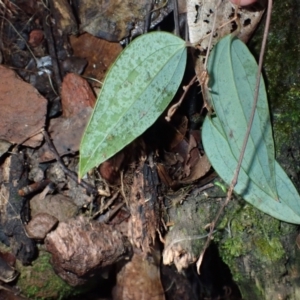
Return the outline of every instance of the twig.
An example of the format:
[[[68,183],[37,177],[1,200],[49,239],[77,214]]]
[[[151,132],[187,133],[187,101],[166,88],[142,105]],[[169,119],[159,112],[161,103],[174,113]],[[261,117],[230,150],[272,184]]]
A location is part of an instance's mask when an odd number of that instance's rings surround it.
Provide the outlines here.
[[[168,251],[176,244],[185,241],[191,241],[196,240],[203,239],[207,237],[212,233],[210,232],[209,233],[202,235],[197,235],[189,236],[182,238],[178,238],[172,241],[164,250],[164,252]],[[212,234],[216,232],[216,230],[213,230]]]
[[[125,202],[120,203],[113,208],[113,209],[109,211],[104,215],[104,219],[101,218],[102,216],[100,218],[99,222],[108,223],[116,214],[122,207],[123,207],[124,203]]]
[[[178,4],[177,0],[173,0],[173,12],[174,18],[175,32],[175,36],[176,34],[179,38],[180,36],[179,19]]]
[[[57,151],[53,143],[50,138],[50,137],[47,131],[43,130],[42,132],[44,136],[50,150],[53,154],[55,157],[55,158],[60,165],[60,166],[65,174],[67,175],[81,186],[87,190],[87,192],[93,195],[98,195],[98,193],[97,189],[83,180],[82,180],[78,183],[78,175],[74,172],[70,170],[65,166],[63,161]]]
[[[200,76],[199,81],[201,88],[203,100],[203,106],[200,112],[201,115],[203,110],[205,107],[210,115],[212,113],[212,109],[208,99],[207,92],[208,88],[209,76],[207,69],[208,59],[212,45],[213,38],[215,30],[217,17],[217,11],[222,1],[223,0],[219,0],[215,8],[214,15],[214,17],[212,29],[210,33],[210,36],[207,49],[204,66],[203,65],[203,70]]]
[[[9,24],[13,29],[19,37],[19,38],[23,40],[29,52],[32,56],[36,63],[37,65],[37,59],[35,55],[33,53],[30,47],[25,39],[18,31],[15,27],[8,19],[3,16],[0,16],[0,18],[4,19],[5,21],[9,23]]]
[[[20,146],[18,145],[23,145],[25,142],[29,140],[33,137],[39,135],[37,134],[42,134],[42,133],[44,129],[42,129],[44,128],[40,129],[29,136],[25,138],[19,143],[16,145]]]
[[[170,283],[169,287],[166,288],[165,293],[167,293],[170,289],[171,291],[171,289],[175,282],[174,278],[171,282],[171,285]]]
[[[204,66],[204,70],[207,71],[207,66],[208,58],[210,51],[210,50],[212,43],[213,38],[216,25],[217,15],[217,11],[219,7],[222,2],[222,0],[219,0],[219,1],[216,6],[215,8],[214,15],[215,13],[213,23],[212,30],[210,34],[210,37],[207,50]]]
[[[196,196],[197,195],[201,193],[201,192],[214,186],[214,184],[213,183],[209,183],[205,185],[195,189],[191,192],[191,194]]]
[[[35,182],[22,188],[18,190],[18,194],[22,197],[24,197],[41,190],[44,190],[48,185],[52,183],[49,179],[47,179],[39,182]]]
[[[52,65],[56,83],[57,85],[58,91],[60,91],[62,82],[62,78],[61,74],[54,44],[54,39],[52,33],[51,27],[50,26],[47,22],[47,18],[48,12],[44,11],[43,14],[43,27],[45,32],[45,36],[47,41],[48,50],[52,60]]]
[[[204,254],[210,243],[215,226],[219,219],[224,209],[227,205],[231,199],[234,188],[237,183],[239,174],[244,156],[246,148],[253,122],[256,110],[258,99],[259,88],[263,61],[269,29],[271,17],[272,8],[273,0],[268,0],[267,16],[266,21],[260,53],[257,73],[253,104],[251,113],[241,151],[236,169],[232,180],[230,186],[228,190],[226,199],[223,204],[220,208],[214,220],[210,225],[210,230],[209,235],[206,242],[203,250],[196,264],[198,274],[200,274],[200,268]]]
[[[121,184],[121,188],[120,190],[121,194],[123,197],[127,207],[129,207],[128,200],[126,196],[125,190],[124,187],[124,182],[123,180],[124,176],[124,172],[123,169],[120,173]]]
[[[188,84],[189,85],[183,86],[183,89],[184,91],[179,101],[170,107],[168,111],[167,116],[165,118],[169,123],[171,119],[171,118],[174,114],[181,104],[187,93],[190,88],[194,83],[197,79],[197,78],[196,74],[192,79]]]
[[[152,10],[154,3],[153,3],[154,1],[152,0],[151,3],[148,3],[147,12],[146,19],[145,17],[144,33],[148,33],[151,25],[151,20]]]
[[[92,219],[93,219],[99,215],[102,215],[103,212],[108,209],[119,195],[119,192],[117,192],[109,199],[108,199],[107,203],[103,205],[104,206],[100,208],[92,217]],[[113,209],[109,211],[103,216],[101,216],[101,222],[107,223],[106,222],[121,208],[124,204],[125,203],[121,203],[118,205]]]

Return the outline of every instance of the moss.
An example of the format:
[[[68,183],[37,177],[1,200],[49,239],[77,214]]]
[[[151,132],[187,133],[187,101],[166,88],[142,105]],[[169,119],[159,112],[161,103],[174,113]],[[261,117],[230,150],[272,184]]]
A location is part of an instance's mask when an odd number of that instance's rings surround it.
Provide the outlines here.
[[[299,2],[292,0],[274,1],[270,31],[268,38],[268,45],[264,62],[264,69],[273,127],[277,157],[287,173],[292,177],[296,178],[300,171],[300,141],[299,137],[300,125],[300,56],[300,25],[300,7]],[[275,261],[281,259],[285,254],[280,237],[294,231],[295,226],[281,222],[258,211],[254,207],[247,205],[240,212],[237,207],[233,210],[227,212],[226,220],[231,220],[228,230],[232,235],[220,241],[220,253],[226,263],[231,267],[235,264],[235,258],[250,251],[254,251],[255,256],[262,261]],[[258,58],[263,30],[261,25],[250,43],[250,49]],[[252,243],[243,243],[251,233]],[[300,188],[300,182],[294,181],[297,187]]]
[[[241,239],[237,238],[229,238],[223,243],[222,247],[223,253],[223,258],[225,261],[234,257],[238,257],[244,254],[245,254],[245,247],[244,243]]]
[[[261,261],[265,259],[268,262],[274,262],[281,259],[285,254],[285,252],[279,238],[275,238],[269,239],[260,237],[253,240],[256,251],[255,251],[259,256]]]
[[[300,141],[299,137],[300,127],[300,46],[300,3],[294,0],[274,1],[271,25],[268,41],[268,45],[264,63],[264,76],[266,83],[272,121],[277,159],[281,165],[294,182],[299,191],[300,189],[299,175],[300,171]],[[296,230],[296,226],[279,221],[261,212],[249,205],[242,206],[236,201],[232,201],[230,209],[227,209],[225,219],[229,221],[227,227],[223,225],[225,231],[222,239],[218,240],[220,255],[231,271],[234,279],[238,284],[245,299],[263,299],[266,292],[265,282],[267,274],[285,274],[286,259],[291,259],[293,254],[289,251],[289,247],[286,243]],[[263,29],[261,25],[259,30],[255,34],[250,44],[250,48],[258,59]],[[245,269],[243,258],[246,259],[250,269],[256,272],[253,278]],[[253,298],[246,296],[252,293]]]
[[[231,221],[228,225],[221,240],[216,240],[219,244],[220,255],[225,263],[230,267],[234,280],[237,282],[245,280],[244,276],[237,263],[237,258],[247,255],[251,255],[257,260],[258,264],[270,264],[285,257],[285,252],[280,239],[282,234],[294,230],[294,226],[281,226],[281,222],[261,212],[251,205],[242,205],[242,203],[234,199],[231,204],[230,210],[227,211],[230,216]]]
[[[20,264],[17,265],[17,268],[21,275],[20,276],[17,283],[18,286],[21,290],[22,294],[31,299],[64,299],[72,295],[80,294],[81,290],[80,288],[75,288],[70,286],[54,273],[54,270],[49,262],[50,258],[50,254],[40,250],[40,254],[37,260],[33,262],[31,266],[23,266]]]

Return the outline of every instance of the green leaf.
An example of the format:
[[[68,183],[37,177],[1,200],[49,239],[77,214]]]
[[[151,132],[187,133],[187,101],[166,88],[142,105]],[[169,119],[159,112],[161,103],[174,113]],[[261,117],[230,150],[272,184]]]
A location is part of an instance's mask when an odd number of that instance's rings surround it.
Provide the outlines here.
[[[205,151],[212,165],[221,178],[229,185],[232,181],[247,128],[250,114],[252,109],[253,97],[255,86],[257,67],[255,60],[245,45],[237,39],[227,36],[216,45],[209,58],[208,69],[210,76],[210,95],[217,116],[212,118],[207,116],[204,122],[202,130],[202,140]],[[300,196],[287,175],[276,161],[270,120],[264,82],[261,80],[257,109],[239,176],[234,191],[260,210],[278,219],[291,223],[300,224]]]
[[[139,136],[156,121],[166,108],[175,94],[181,82],[184,73],[186,62],[186,46],[183,40],[171,34],[164,32],[156,32],[143,35],[130,43],[120,55],[108,72],[94,110],[81,142],[80,153],[79,176],[81,177],[91,169],[111,157]]]
[[[300,197],[292,182],[278,163],[275,160],[275,176],[278,193],[279,201],[276,201],[271,197],[253,181],[243,169],[241,168],[237,184],[234,189],[235,192],[243,197],[248,202],[260,210],[280,220],[291,223],[300,224]],[[205,151],[212,165],[221,178],[229,185],[230,185],[232,179],[237,165],[237,161],[232,152],[226,137],[223,132],[222,126],[218,117],[210,119],[208,116],[204,122],[202,129],[202,139]]]
[[[214,109],[222,125],[222,131],[227,140],[234,157],[238,160],[240,154],[252,108],[256,80],[257,68],[257,63],[245,44],[238,39],[228,35],[219,42],[214,48],[210,55],[208,63],[208,72],[210,76],[209,86]],[[251,131],[242,165],[243,170],[247,173],[251,180],[276,201],[278,201],[275,174],[275,153],[266,92],[263,78],[261,78],[258,103]]]

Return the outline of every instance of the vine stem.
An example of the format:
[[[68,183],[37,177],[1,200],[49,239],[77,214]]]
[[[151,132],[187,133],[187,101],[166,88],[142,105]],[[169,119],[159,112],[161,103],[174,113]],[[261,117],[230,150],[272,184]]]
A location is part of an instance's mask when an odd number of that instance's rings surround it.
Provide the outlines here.
[[[256,83],[255,88],[253,104],[247,128],[241,151],[236,169],[234,175],[227,193],[226,200],[220,208],[214,220],[210,224],[210,229],[208,237],[204,246],[204,248],[197,261],[196,265],[198,274],[200,274],[200,269],[202,262],[204,254],[210,243],[214,230],[215,226],[219,219],[223,211],[228,204],[232,196],[234,188],[237,183],[239,174],[247,145],[251,130],[256,110],[258,99],[259,88],[260,82],[264,56],[270,24],[272,8],[273,4],[273,0],[268,0],[268,4],[266,21],[260,53],[259,57],[259,61],[256,79]]]
[[[174,104],[168,109],[167,116],[165,117],[166,121],[170,122],[171,120],[171,118],[182,103],[188,91],[197,79],[197,76],[195,75],[186,86],[183,86],[183,91],[184,91],[178,102]]]

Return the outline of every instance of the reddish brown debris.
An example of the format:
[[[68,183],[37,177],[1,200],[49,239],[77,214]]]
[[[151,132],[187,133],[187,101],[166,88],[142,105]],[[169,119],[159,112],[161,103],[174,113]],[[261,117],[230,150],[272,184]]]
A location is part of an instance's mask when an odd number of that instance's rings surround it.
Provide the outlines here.
[[[31,47],[35,47],[39,46],[42,42],[44,38],[44,34],[42,30],[37,29],[30,31],[28,43]]]
[[[50,132],[53,143],[55,146],[57,151],[61,156],[69,153],[73,153],[79,150],[80,143],[83,133],[92,111],[91,107],[86,107],[77,114],[69,118],[65,118],[61,117],[50,120],[49,132]],[[39,154],[39,161],[42,162],[52,160],[56,158],[49,149],[48,145],[45,144],[38,150]]]
[[[79,113],[83,108],[88,107],[92,107],[93,109],[96,100],[93,92],[87,81],[78,75],[73,73],[69,73],[64,77],[62,85],[61,99],[62,103],[63,116],[67,118],[75,115]]]
[[[72,47],[74,51],[75,56],[84,58],[88,60],[88,65],[84,73],[85,76],[96,79],[100,81],[103,81],[107,71],[111,65],[116,59],[119,54],[121,53],[122,49],[121,45],[118,43],[114,43],[108,42],[102,39],[97,38],[87,33],[84,33],[78,37],[70,36],[70,42]],[[97,83],[98,87],[100,85]]]
[[[211,167],[210,163],[207,158],[205,154],[201,155],[198,146],[198,144],[194,136],[195,135],[190,135],[189,140],[183,139],[171,150],[173,152],[164,152],[164,158],[163,163],[157,163],[158,173],[162,182],[167,186],[176,189],[183,184],[188,184],[193,182],[197,180],[207,174]]]
[[[16,256],[9,252],[0,252],[0,257],[6,261],[8,265],[12,266],[13,267],[15,266],[16,260]]]
[[[21,188],[23,189],[18,190],[18,194],[23,197],[27,196],[35,192],[37,192],[43,190],[51,181],[47,179],[42,181],[31,183],[33,184],[28,185],[24,187]]]
[[[23,81],[17,76],[15,72],[3,66],[0,66],[0,118],[1,122],[0,131],[0,138],[10,142],[19,144],[23,143],[27,146],[34,147],[39,146],[43,138],[41,134],[36,135],[39,130],[41,130],[45,123],[45,119],[47,107],[47,100],[39,94],[37,90],[31,85]],[[31,137],[28,141],[24,141]]]
[[[112,184],[117,182],[120,178],[120,169],[125,157],[125,154],[123,150],[122,150],[115,155],[111,158],[101,164],[99,168],[99,171],[103,179],[107,180],[108,182]]]

